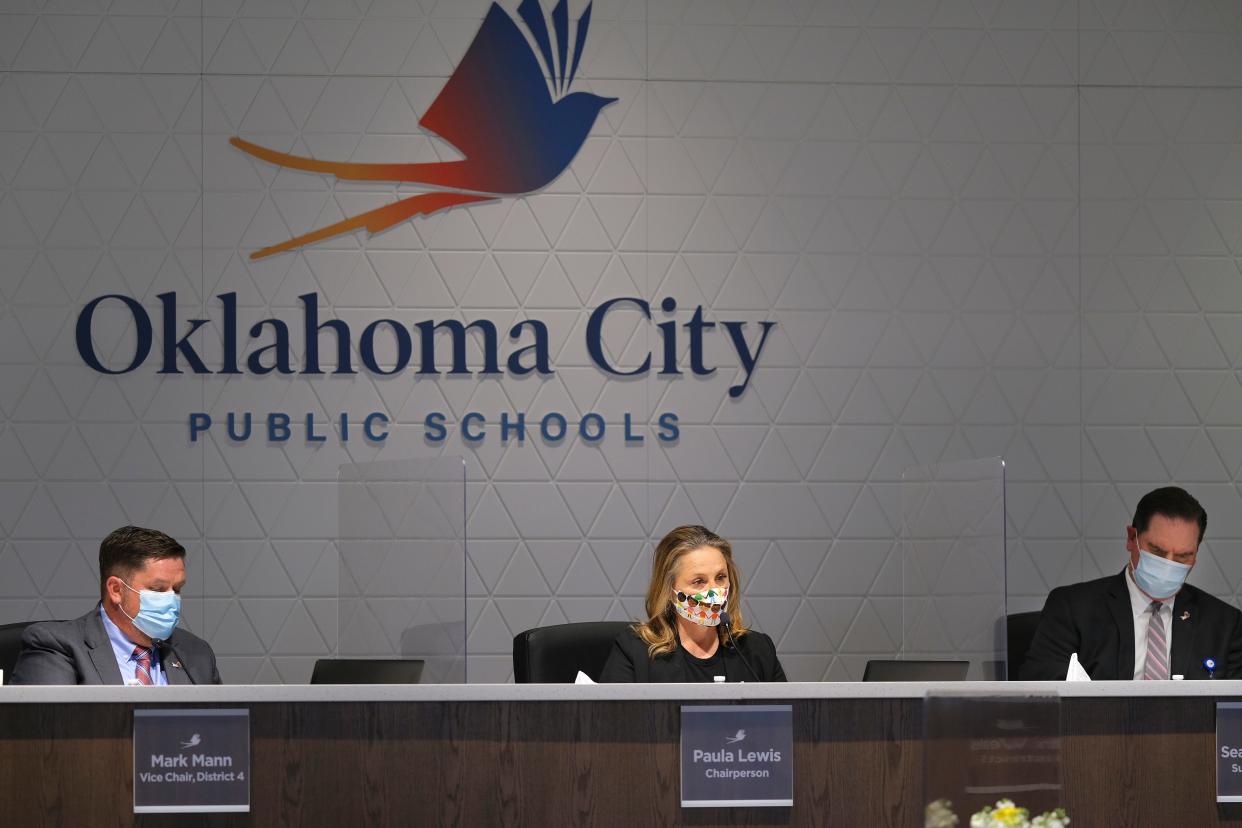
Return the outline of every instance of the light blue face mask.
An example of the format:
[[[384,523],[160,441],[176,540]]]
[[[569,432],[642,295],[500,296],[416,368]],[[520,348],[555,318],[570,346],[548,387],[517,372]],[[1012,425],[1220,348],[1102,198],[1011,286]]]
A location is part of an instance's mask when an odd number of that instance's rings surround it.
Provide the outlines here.
[[[173,591],[136,590],[125,582],[121,581],[129,590],[140,593],[140,605],[138,615],[131,617],[125,613],[140,631],[156,641],[167,641],[172,634],[179,620],[181,605],[181,596]]]
[[[1142,591],[1154,599],[1162,599],[1170,597],[1177,593],[1183,585],[1191,569],[1190,565],[1176,562],[1140,549],[1139,565],[1133,571],[1135,581]]]

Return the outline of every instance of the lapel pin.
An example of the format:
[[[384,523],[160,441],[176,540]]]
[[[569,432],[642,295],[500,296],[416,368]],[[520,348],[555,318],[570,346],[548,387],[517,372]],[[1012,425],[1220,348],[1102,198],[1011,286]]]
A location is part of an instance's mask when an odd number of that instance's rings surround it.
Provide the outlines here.
[[[1179,619],[1183,621],[1189,620],[1190,616],[1189,611],[1183,611]]]
[[[172,666],[175,668],[181,668],[182,666],[180,661],[173,661]]]

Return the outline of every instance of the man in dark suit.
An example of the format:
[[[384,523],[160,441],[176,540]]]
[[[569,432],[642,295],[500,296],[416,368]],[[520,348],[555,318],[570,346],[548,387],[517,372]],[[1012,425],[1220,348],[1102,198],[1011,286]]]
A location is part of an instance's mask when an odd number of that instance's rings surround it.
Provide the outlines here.
[[[12,683],[31,685],[174,685],[222,683],[210,644],[177,626],[180,615],[180,593],[186,581],[184,547],[162,532],[130,526],[113,531],[101,544],[99,558],[102,601],[79,619],[34,623],[24,630],[21,653],[13,672]]]
[[[1130,562],[1121,573],[1051,591],[1019,677],[1028,680],[1065,680],[1070,656],[1076,652],[1079,662],[1093,680],[1172,679],[1242,678],[1242,611],[1184,582],[1194,564],[1208,516],[1195,498],[1179,487],[1164,487],[1148,493],[1139,502],[1125,540]]]

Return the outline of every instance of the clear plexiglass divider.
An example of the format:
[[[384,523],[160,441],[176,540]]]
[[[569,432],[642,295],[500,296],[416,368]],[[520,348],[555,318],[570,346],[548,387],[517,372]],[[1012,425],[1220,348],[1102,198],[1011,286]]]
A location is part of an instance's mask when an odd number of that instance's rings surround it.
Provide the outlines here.
[[[902,524],[901,649],[898,657],[903,660],[966,661],[969,665],[965,678],[976,680],[1004,680],[1006,676],[1006,620],[1005,473],[1002,458],[985,458],[908,468],[903,472],[901,490]]]
[[[395,460],[346,465],[339,468],[339,553],[338,658],[411,659],[424,661],[420,683],[466,683],[466,600],[465,465],[462,457]]]
[[[925,828],[945,828],[972,825],[971,817],[990,808],[996,821],[982,820],[982,824],[1022,824],[1015,809],[1026,809],[1031,820],[1042,814],[1055,814],[1064,803],[1062,794],[1060,700],[1056,693],[977,695],[931,692],[924,699],[924,784]]]

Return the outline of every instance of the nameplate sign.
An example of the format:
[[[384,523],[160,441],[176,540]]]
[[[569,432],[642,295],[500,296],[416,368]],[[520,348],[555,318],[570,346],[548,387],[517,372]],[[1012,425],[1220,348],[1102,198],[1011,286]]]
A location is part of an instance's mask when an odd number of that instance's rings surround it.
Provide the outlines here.
[[[683,807],[726,807],[793,806],[792,705],[735,705],[715,706],[683,705],[681,709],[681,803]]]
[[[1217,802],[1242,802],[1242,702],[1216,702],[1216,738]]]
[[[1060,697],[1047,693],[1029,695],[999,690],[987,695],[957,692],[928,692],[924,703],[923,781],[926,804],[942,799],[950,800],[959,812],[972,813],[1005,797],[1016,800],[1033,813],[1049,812],[1063,805]]]
[[[134,763],[134,813],[250,812],[250,730],[248,709],[160,709],[135,709],[133,737]]]

